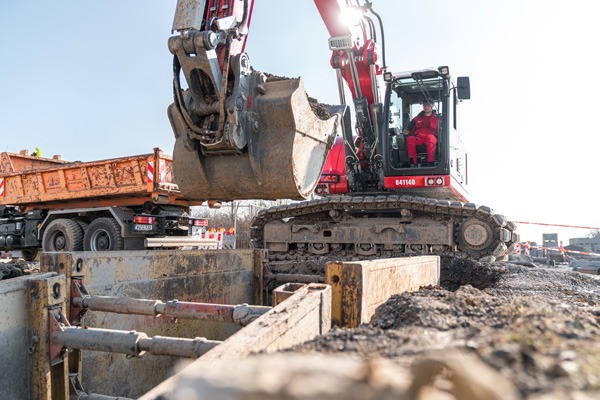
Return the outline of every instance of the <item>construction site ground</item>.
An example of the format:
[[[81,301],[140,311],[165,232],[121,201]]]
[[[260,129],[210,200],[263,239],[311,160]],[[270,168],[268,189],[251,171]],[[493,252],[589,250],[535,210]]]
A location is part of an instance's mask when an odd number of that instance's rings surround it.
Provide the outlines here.
[[[418,291],[396,295],[379,307],[369,323],[354,329],[333,328],[327,333],[305,343],[275,354],[256,354],[246,361],[259,363],[258,370],[269,371],[283,380],[282,372],[277,371],[277,362],[309,361],[313,372],[319,374],[313,384],[297,385],[278,390],[261,379],[248,379],[245,392],[264,394],[259,398],[394,398],[382,394],[403,394],[413,398],[444,399],[508,398],[539,399],[600,399],[600,276],[574,272],[568,265],[550,266],[541,259],[533,259],[527,256],[512,256],[509,262],[483,263],[449,257],[441,257],[441,278],[439,286],[423,287]],[[323,390],[329,394],[337,373],[332,371],[339,362],[349,367],[357,362],[370,368],[369,376],[380,376],[383,367],[401,389],[390,389],[389,379],[384,391],[369,392],[371,397],[360,397],[360,390],[343,397],[340,390],[333,397],[323,395]],[[36,272],[35,263],[3,260],[0,266],[4,278]],[[315,273],[319,268],[318,261],[309,266],[299,266],[290,261],[274,264],[272,272],[291,273]],[[420,387],[419,396],[409,396],[416,383]],[[319,373],[329,369],[329,376]],[[236,375],[239,380],[245,374],[241,372]],[[364,373],[358,380],[366,380]],[[244,368],[242,362],[236,368]]]

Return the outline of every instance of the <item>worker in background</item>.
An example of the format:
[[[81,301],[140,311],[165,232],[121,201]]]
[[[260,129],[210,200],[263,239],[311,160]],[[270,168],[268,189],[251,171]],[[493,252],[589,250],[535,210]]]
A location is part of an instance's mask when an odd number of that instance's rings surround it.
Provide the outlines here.
[[[41,157],[41,151],[40,149],[36,147],[34,152],[33,152],[32,156],[37,157]]]
[[[418,115],[414,117],[403,132],[406,137],[406,145],[409,161],[413,165],[417,165],[417,157],[416,146],[426,144],[427,152],[427,163],[430,165],[434,163],[438,131],[438,120],[433,110],[432,103],[427,100],[423,100],[423,110]]]

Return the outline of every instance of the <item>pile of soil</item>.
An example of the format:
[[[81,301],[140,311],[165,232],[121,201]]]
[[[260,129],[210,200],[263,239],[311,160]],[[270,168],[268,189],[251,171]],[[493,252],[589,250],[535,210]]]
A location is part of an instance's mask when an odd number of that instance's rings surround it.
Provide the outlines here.
[[[35,262],[29,262],[19,259],[11,260],[0,260],[0,280],[13,278],[34,273],[39,272],[39,263]]]
[[[329,105],[319,102],[316,98],[310,97],[307,93],[307,99],[312,110],[319,119],[324,120],[330,119],[332,115],[329,111]],[[268,73],[263,73],[267,79],[267,82],[272,82],[285,80],[294,79],[294,78],[280,76]]]
[[[303,353],[337,353],[352,354],[359,358],[383,357],[414,371],[415,365],[433,354],[462,354],[462,359],[475,356],[484,368],[490,368],[519,393],[520,398],[535,399],[585,399],[600,398],[600,277],[573,272],[568,266],[551,267],[522,256],[509,262],[483,263],[442,256],[441,281],[439,286],[424,287],[417,291],[394,296],[378,308],[370,323],[353,330],[335,328],[326,334],[287,351]],[[477,374],[477,368],[466,362],[459,367],[464,374]]]

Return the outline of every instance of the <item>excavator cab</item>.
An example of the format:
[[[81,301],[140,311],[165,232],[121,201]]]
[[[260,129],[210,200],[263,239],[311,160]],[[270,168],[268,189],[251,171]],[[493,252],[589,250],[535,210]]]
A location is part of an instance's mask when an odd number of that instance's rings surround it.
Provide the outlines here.
[[[279,78],[254,70],[243,50],[253,4],[253,0],[236,1],[231,7],[223,1],[219,7],[207,0],[178,0],[173,29],[178,34],[169,38],[169,50],[174,55],[173,68],[174,103],[168,107],[168,114],[175,137],[173,160],[176,182],[182,194],[191,200],[208,200],[229,201],[237,199],[304,199],[311,195],[319,179],[324,162],[335,137],[338,116],[321,112],[323,107],[308,98],[301,79]]]
[[[395,169],[411,168],[423,166],[434,167],[440,163],[441,159],[439,139],[443,137],[444,124],[443,119],[443,111],[444,103],[442,99],[443,84],[441,79],[427,79],[420,82],[411,77],[401,78],[392,83],[389,100],[388,125],[387,131],[390,136],[389,157],[389,164]],[[407,145],[407,136],[402,133],[406,129],[410,129],[411,121],[424,110],[424,102],[430,103],[433,113],[438,121],[437,136],[439,142],[435,144],[434,162],[428,162],[427,147],[424,143],[416,146],[416,159],[414,163],[409,160]]]
[[[464,192],[466,187],[466,157],[459,132],[459,109],[461,101],[470,98],[470,86],[468,77],[459,77],[455,83],[448,73],[448,67],[437,68],[394,74],[386,83],[386,88],[382,136],[388,133],[388,138],[382,137],[380,150],[384,160],[383,167],[384,182],[387,189],[409,189],[411,193],[432,196],[432,187],[416,187],[429,176],[440,177],[442,182],[453,182],[462,187],[458,191]],[[438,130],[433,162],[429,161],[426,147],[416,146],[416,163],[410,162],[406,146],[406,136],[402,134],[402,130],[408,127],[412,119],[422,111],[424,99],[429,102],[438,121]],[[405,185],[406,181],[414,185]]]
[[[381,150],[387,160],[385,175],[404,173],[406,168],[415,168],[409,161],[406,146],[406,136],[401,134],[404,129],[408,129],[413,118],[423,111],[423,105],[425,100],[431,105],[438,122],[434,162],[427,163],[427,154],[425,146],[417,145],[417,166],[437,169],[441,172],[450,168],[451,150],[459,150],[461,146],[460,136],[458,132],[458,109],[460,101],[470,98],[468,77],[458,77],[458,83],[454,83],[449,75],[447,67],[441,67],[437,69],[430,69],[397,74],[387,83],[386,100],[386,115],[382,132],[387,132],[389,136],[387,143]]]
[[[416,103],[409,103],[406,108],[411,111],[402,113],[403,125],[397,125],[400,123],[392,118],[388,129],[390,145],[390,164],[397,168],[411,168],[424,166],[433,167],[439,163],[440,157],[439,146],[435,142],[434,160],[429,163],[426,143],[416,145],[416,157],[413,163],[410,159],[407,143],[408,136],[404,135],[403,131],[409,126],[411,120],[423,110],[421,101]],[[429,101],[434,104],[433,109],[433,113],[439,122],[442,116],[437,111],[437,101],[430,99]],[[438,134],[441,132],[438,128]]]

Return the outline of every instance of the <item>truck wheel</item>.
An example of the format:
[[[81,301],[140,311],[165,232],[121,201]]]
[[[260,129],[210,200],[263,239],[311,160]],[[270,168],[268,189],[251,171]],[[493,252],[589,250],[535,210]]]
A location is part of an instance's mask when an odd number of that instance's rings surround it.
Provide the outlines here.
[[[39,261],[39,250],[37,249],[23,249],[22,252],[23,259],[28,262],[30,262]]]
[[[66,252],[75,251],[81,251],[83,248],[83,233],[79,225],[74,221],[67,219],[56,219],[50,223],[44,232],[42,242],[42,247],[43,251],[62,251]]]
[[[84,235],[89,225],[87,222],[77,219],[79,220],[75,220],[75,221],[80,227]]]
[[[120,232],[120,227],[114,219],[110,218],[98,218],[90,223],[85,233],[84,240],[84,251],[109,251],[122,250],[124,247],[124,240]]]

